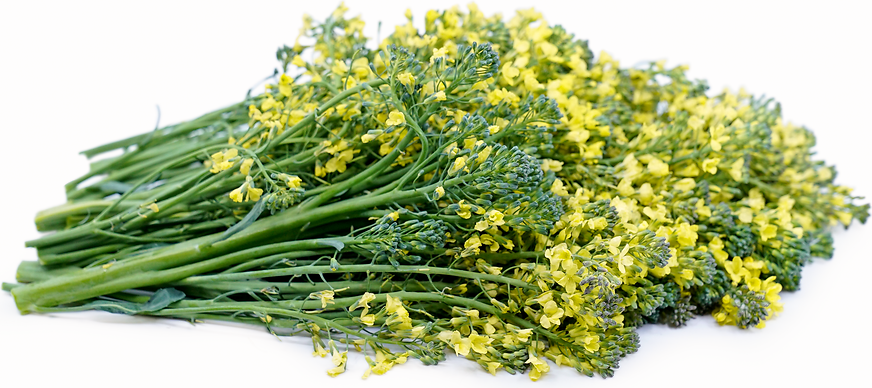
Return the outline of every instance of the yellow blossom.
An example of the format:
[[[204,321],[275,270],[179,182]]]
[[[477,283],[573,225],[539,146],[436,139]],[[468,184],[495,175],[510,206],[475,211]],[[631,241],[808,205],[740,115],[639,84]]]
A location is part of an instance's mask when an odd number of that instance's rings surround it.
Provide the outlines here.
[[[252,166],[254,162],[254,160],[249,158],[245,158],[247,159],[244,159],[240,166],[240,173],[244,175],[248,175]]]
[[[376,299],[375,294],[369,292],[365,292],[361,297],[348,311],[352,311],[359,307],[363,307],[365,309],[369,309],[370,307],[368,303]]]
[[[718,169],[717,165],[720,161],[720,158],[708,158],[703,161],[702,166],[703,171],[704,171],[710,174],[716,174]]]
[[[694,179],[690,178],[684,178],[675,183],[675,184],[672,186],[681,191],[687,191],[691,190],[696,187],[696,182]]]
[[[722,143],[730,139],[730,137],[724,135],[725,131],[725,128],[723,124],[719,124],[716,126],[709,128],[711,140],[710,141],[710,145],[713,151],[717,152],[721,151],[722,147]]]
[[[551,171],[558,172],[562,170],[562,167],[564,163],[560,161],[549,159],[543,159],[542,164],[541,166],[543,171]]]
[[[471,218],[471,206],[468,204],[463,200],[461,200],[461,201],[457,203],[458,207],[457,211],[456,209],[456,214],[462,218],[467,219]]]
[[[469,336],[470,346],[473,351],[480,354],[488,354],[487,346],[490,345],[493,340],[494,339],[487,336],[480,335],[473,331]]]
[[[648,170],[653,176],[657,177],[661,177],[665,176],[669,174],[669,165],[660,160],[661,159],[653,158],[650,161],[647,166]]]
[[[679,244],[683,246],[694,246],[698,237],[697,231],[699,227],[698,225],[691,225],[686,222],[682,222],[678,227],[676,231],[676,236],[677,234]]]
[[[560,325],[560,320],[564,315],[564,310],[557,305],[557,303],[552,300],[545,303],[542,307],[542,315],[540,319],[540,323],[543,327],[547,329],[553,326]]]
[[[465,169],[467,158],[468,160],[467,156],[462,156],[457,158],[456,158],[454,162],[448,172],[448,174],[454,174],[461,170]]]
[[[730,176],[736,181],[741,182],[743,175],[744,159],[740,158],[731,164],[729,172]]]
[[[413,86],[415,83],[415,77],[409,72],[401,72],[397,77],[398,80],[404,85],[409,86]]]
[[[254,183],[251,176],[246,176],[245,182],[239,187],[235,189],[229,193],[229,197],[235,202],[252,201],[258,201],[264,190],[254,187]]]
[[[279,79],[278,88],[280,94],[286,97],[290,96],[292,88],[290,87],[293,83],[293,79],[286,74],[282,74]]]
[[[768,224],[760,228],[760,234],[761,240],[765,242],[769,239],[775,238],[777,233],[777,225]]]
[[[347,73],[349,69],[347,64],[344,61],[340,60],[336,60],[331,68],[331,71],[335,74],[339,75],[343,75]]]
[[[506,102],[510,104],[515,104],[519,102],[520,98],[514,93],[504,88],[496,89],[488,94],[487,97],[488,102],[493,105],[497,105],[502,102]]]
[[[211,167],[210,172],[217,173],[226,170],[230,168],[234,165],[235,161],[231,159],[235,159],[238,155],[238,149],[232,148],[222,152],[216,152],[210,156],[211,162]]]
[[[389,114],[389,118],[385,123],[389,126],[400,126],[406,124],[406,119],[405,115],[397,110],[392,110]]]
[[[334,304],[334,290],[324,290],[319,292],[311,293],[308,298],[315,299],[319,299],[321,302],[321,308],[326,308],[328,304]]]
[[[550,371],[550,368],[546,361],[540,358],[533,355],[530,355],[525,363],[531,364],[532,367],[530,371],[529,376],[532,381],[536,381],[540,379],[544,374]]]

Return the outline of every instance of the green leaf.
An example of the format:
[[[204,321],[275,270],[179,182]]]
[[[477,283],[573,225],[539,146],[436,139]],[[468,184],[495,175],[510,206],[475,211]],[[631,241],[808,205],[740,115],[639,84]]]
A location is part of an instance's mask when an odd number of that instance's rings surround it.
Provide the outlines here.
[[[135,303],[123,301],[96,301],[84,305],[95,310],[104,311],[116,314],[134,315],[140,312],[140,305]]]
[[[335,240],[320,240],[319,239],[318,244],[330,246],[334,248],[338,251],[340,251],[344,248],[345,244],[341,241]]]
[[[212,244],[222,241],[243,230],[254,222],[263,212],[266,208],[265,196],[258,201],[245,217],[227,230],[221,236],[217,241],[212,242]]]
[[[92,302],[84,305],[83,307],[88,307],[95,310],[104,311],[117,314],[133,315],[141,313],[153,312],[158,311],[184,298],[185,294],[177,289],[171,288],[163,288],[154,293],[147,302],[142,304],[125,301],[114,301],[104,300]]]
[[[163,288],[155,292],[151,297],[141,308],[141,312],[152,312],[160,310],[175,302],[184,299],[185,295],[183,292],[173,288]]]

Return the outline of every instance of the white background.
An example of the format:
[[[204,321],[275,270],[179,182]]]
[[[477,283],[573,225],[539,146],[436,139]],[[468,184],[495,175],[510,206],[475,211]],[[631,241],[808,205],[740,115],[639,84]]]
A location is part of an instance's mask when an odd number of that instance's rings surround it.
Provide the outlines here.
[[[276,66],[274,50],[283,43],[293,44],[304,11],[322,20],[337,5],[331,1],[238,2],[56,3],[5,1],[0,6],[0,149],[2,160],[0,279],[12,282],[18,261],[35,259],[35,251],[23,249],[23,241],[37,236],[31,219],[38,210],[63,202],[63,184],[86,171],[86,161],[77,151],[154,128],[157,104],[161,105],[162,125],[180,121],[238,101]],[[645,60],[669,59],[669,64],[690,63],[692,77],[708,79],[713,90],[743,86],[753,93],[774,96],[783,103],[785,119],[811,127],[818,134],[818,155],[839,168],[838,182],[854,185],[857,194],[872,196],[870,114],[872,98],[870,6],[863,2],[657,2],[556,2],[479,1],[482,11],[509,14],[534,2],[550,23],[559,23],[589,42],[596,53],[605,49],[626,66]],[[100,313],[19,316],[8,293],[0,294],[0,386],[193,386],[299,386],[303,384],[359,384],[366,362],[352,355],[347,373],[334,380],[325,375],[331,361],[312,357],[308,338],[278,340],[258,329],[126,317]],[[556,368],[540,383],[609,386],[667,385],[744,386],[810,386],[818,383],[869,386],[869,298],[872,259],[868,245],[872,226],[855,225],[850,231],[836,231],[836,259],[812,263],[803,274],[802,291],[784,294],[785,312],[761,331],[718,327],[710,317],[700,317],[681,330],[649,325],[641,329],[641,350],[625,359],[613,379],[587,378],[568,368]],[[451,384],[528,385],[527,376],[488,375],[471,362],[450,355],[448,362],[426,368],[414,359],[382,376],[372,376],[365,385],[444,386]],[[382,37],[403,21],[404,2],[348,2],[352,14],[363,14],[369,36],[374,37],[377,20],[384,22]],[[419,21],[427,8],[451,6],[451,2],[412,6]]]

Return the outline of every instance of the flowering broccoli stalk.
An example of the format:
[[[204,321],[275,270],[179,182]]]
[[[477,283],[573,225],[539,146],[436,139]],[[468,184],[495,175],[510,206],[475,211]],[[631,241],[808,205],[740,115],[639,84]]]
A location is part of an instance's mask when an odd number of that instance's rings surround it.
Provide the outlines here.
[[[869,207],[834,182],[835,169],[811,158],[814,138],[808,130],[782,122],[779,105],[743,92],[708,95],[706,82],[688,80],[685,67],[666,68],[662,62],[626,69],[604,52],[596,58],[586,44],[531,10],[520,11],[509,21],[483,15],[473,4],[467,14],[456,8],[427,12],[423,32],[408,22],[370,51],[360,18],[347,18],[342,6],[321,24],[307,18],[297,42],[276,52],[281,66],[263,92],[203,117],[84,151],[88,158],[122,148],[123,154],[92,162],[90,172],[66,185],[68,203],[37,214],[37,229],[56,232],[26,243],[37,250],[39,263],[21,263],[17,285],[8,285],[21,313],[94,310],[195,320],[212,319],[263,325],[275,335],[310,334],[315,355],[332,357],[331,377],[344,372],[349,348],[365,352],[370,374],[381,374],[412,357],[430,365],[445,359],[447,349],[474,361],[489,372],[527,373],[535,381],[549,371],[549,360],[588,375],[612,376],[621,358],[639,348],[635,326],[658,322],[680,327],[697,314],[710,314],[721,324],[760,328],[781,310],[780,291],[798,289],[802,267],[814,257],[832,257],[831,226],[867,220]]]

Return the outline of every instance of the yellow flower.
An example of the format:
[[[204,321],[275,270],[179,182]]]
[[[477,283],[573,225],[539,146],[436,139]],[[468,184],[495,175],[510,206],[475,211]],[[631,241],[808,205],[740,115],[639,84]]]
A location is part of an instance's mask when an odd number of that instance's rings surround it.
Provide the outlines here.
[[[697,231],[699,227],[698,225],[691,225],[686,222],[684,222],[678,225],[676,232],[679,244],[683,246],[694,246],[698,237]]]
[[[355,153],[359,152],[358,150],[350,149],[346,149],[335,156],[329,160],[325,165],[325,171],[328,173],[335,172],[337,171],[341,173],[345,171],[347,167],[347,163],[352,161]]]
[[[361,141],[364,143],[368,143],[377,138],[380,134],[370,134],[368,133],[361,136]]]
[[[500,73],[504,80],[510,85],[514,85],[514,79],[517,78],[521,71],[510,63],[506,63],[502,68]]]
[[[430,63],[434,63],[436,58],[444,57],[447,56],[448,52],[447,47],[443,46],[443,47],[438,49],[434,48],[432,51],[432,55],[430,61]]]
[[[402,301],[398,298],[394,298],[388,293],[386,301],[386,309],[388,313],[393,314],[401,310],[399,309],[405,310],[403,306]]]
[[[642,204],[649,204],[654,198],[654,193],[653,188],[650,183],[646,182],[640,186],[639,191],[639,199]]]
[[[709,128],[711,138],[710,143],[712,150],[716,152],[721,151],[722,147],[722,143],[728,141],[730,137],[724,135],[725,129],[724,124],[718,124],[717,126]]]
[[[434,190],[435,195],[434,198],[435,199],[440,199],[445,196],[445,191],[444,187],[440,186]]]
[[[582,342],[585,349],[591,352],[595,352],[599,350],[600,346],[599,337],[595,335],[587,335],[582,338]]]
[[[634,264],[634,258],[628,254],[630,247],[629,242],[619,253],[617,257],[615,258],[618,265],[619,270],[622,274],[626,273],[626,268]]]
[[[762,241],[767,241],[768,239],[775,238],[777,234],[777,225],[768,224],[760,228],[760,236]]]
[[[301,68],[305,68],[306,66],[306,62],[302,59],[300,55],[296,55],[291,62],[292,64]]]
[[[474,331],[469,335],[470,346],[473,351],[480,354],[488,354],[487,346],[490,345],[493,340],[494,339],[486,336],[479,335]]]
[[[371,71],[369,66],[369,62],[367,58],[357,58],[352,62],[351,71],[359,78],[363,78],[369,75]]]
[[[211,162],[211,167],[210,172],[217,173],[231,168],[235,162],[231,160],[238,156],[238,152],[236,148],[232,148],[223,152],[216,152],[210,156]]]
[[[279,79],[278,88],[280,94],[287,97],[291,95],[291,90],[292,90],[291,86],[293,83],[293,79],[289,77],[285,74],[282,74]]]
[[[491,135],[493,135],[499,132],[502,129],[497,125],[492,125],[488,127],[489,133]]]
[[[746,207],[740,208],[737,213],[737,216],[740,222],[745,223],[751,223],[753,218],[753,214],[754,214],[752,209]]]
[[[404,85],[409,86],[413,86],[415,83],[415,79],[413,75],[409,72],[401,72],[397,77],[398,80]]]
[[[506,102],[510,104],[515,104],[519,102],[520,98],[514,93],[504,88],[500,88],[488,93],[487,98],[488,102],[493,105],[496,105],[502,102]]]
[[[562,167],[564,163],[560,161],[549,159],[543,159],[542,164],[541,166],[543,171],[551,171],[558,172],[562,170]]]
[[[669,174],[669,165],[657,158],[652,158],[650,162],[648,163],[647,167],[649,171],[653,176],[657,177],[661,177],[665,176]]]
[[[456,158],[451,168],[449,169],[448,174],[454,174],[461,170],[466,166],[467,156],[462,156],[457,158]]]
[[[334,304],[334,290],[324,290],[319,292],[311,293],[308,298],[315,299],[320,299],[321,303],[321,308],[326,308],[328,304]]]
[[[389,114],[389,118],[385,123],[389,126],[400,126],[405,124],[406,120],[405,115],[397,110],[392,110]]]
[[[464,243],[464,251],[471,251],[476,254],[480,253],[480,247],[482,246],[482,242],[478,235],[474,235],[467,239]]]
[[[156,202],[151,204],[146,207],[151,210],[155,213],[159,212],[159,207]]]
[[[540,323],[543,328],[547,329],[553,326],[560,326],[560,320],[564,315],[564,310],[558,306],[556,302],[552,300],[550,300],[543,305],[542,311],[543,313],[540,319]]]
[[[556,283],[563,287],[567,293],[574,293],[578,284],[582,281],[581,277],[577,275],[579,268],[575,261],[569,260],[562,263],[565,271],[553,271],[551,274]]]
[[[694,275],[693,271],[689,269],[683,269],[680,274],[679,276],[684,279],[688,280],[692,280]]]
[[[369,309],[370,307],[368,303],[376,299],[375,294],[369,292],[365,292],[361,297],[348,311],[352,311],[359,307],[363,307],[365,309]]]
[[[691,190],[696,187],[696,182],[694,179],[690,178],[686,178],[680,180],[672,186],[681,191],[687,191]]]
[[[727,272],[733,283],[739,283],[746,274],[750,276],[750,272],[747,269],[743,268],[743,263],[742,259],[738,257],[735,257],[731,260],[725,261],[724,265]]]
[[[485,216],[490,225],[495,226],[500,226],[505,224],[504,218],[504,214],[498,210],[493,209],[486,212]]]
[[[249,158],[245,158],[247,159],[244,159],[240,166],[240,172],[244,175],[248,175],[252,166],[254,162],[254,160]]]
[[[295,175],[289,175],[285,180],[288,187],[293,189],[300,188],[301,188],[302,179]]]
[[[244,194],[242,192],[242,188],[238,188],[233,190],[229,193],[229,196],[233,202],[243,202],[244,198]]]
[[[717,166],[720,161],[720,158],[708,158],[703,161],[702,166],[703,171],[707,172],[710,174],[716,174],[717,172],[718,167]]]
[[[434,93],[431,98],[435,99],[437,101],[446,101],[447,99],[446,95],[444,91],[439,91],[435,93]]]
[[[536,381],[542,377],[546,373],[550,371],[550,367],[545,360],[535,356],[534,355],[530,355],[525,363],[531,364],[532,368],[529,374],[529,376],[532,381]]]
[[[349,69],[347,64],[344,61],[340,60],[336,60],[331,68],[331,70],[334,74],[339,75],[343,75],[347,73]]]
[[[695,115],[691,116],[687,122],[688,127],[689,127],[694,130],[698,130],[702,128],[705,124],[705,120],[702,119]]]
[[[313,351],[313,356],[316,356],[325,357],[329,354],[320,343],[316,343],[315,346],[315,351]]]
[[[462,218],[467,219],[471,218],[471,206],[467,204],[466,204],[464,200],[462,200],[457,204],[459,208],[456,210],[456,214]]]
[[[360,319],[360,323],[362,323],[365,325],[369,326],[373,326],[375,322],[375,318],[376,318],[374,314],[362,314],[359,319]]]
[[[492,374],[492,375],[496,375],[496,373],[503,365],[498,362],[488,362],[486,363],[488,372]]]
[[[235,202],[252,201],[258,201],[263,193],[263,189],[255,188],[254,183],[251,176],[246,176],[246,180],[239,188],[235,189],[229,193],[229,197]]]
[[[550,261],[551,267],[551,271],[557,271],[562,264],[565,269],[568,265],[564,263],[568,261],[571,262],[572,260],[572,253],[568,248],[566,243],[561,243],[556,246],[545,250],[545,255]]]
[[[729,172],[732,178],[736,181],[742,181],[744,163],[744,159],[740,158],[731,164]]]
[[[347,360],[347,351],[343,352],[339,352],[335,347],[332,340],[331,341],[332,354],[331,361],[334,363],[335,367],[327,371],[328,375],[335,377],[340,374],[344,372]]]
[[[447,331],[447,330],[439,333],[437,336],[438,339],[452,346],[456,354],[463,356],[467,356],[471,350],[472,344],[471,340],[468,338],[464,338],[459,331]]]

